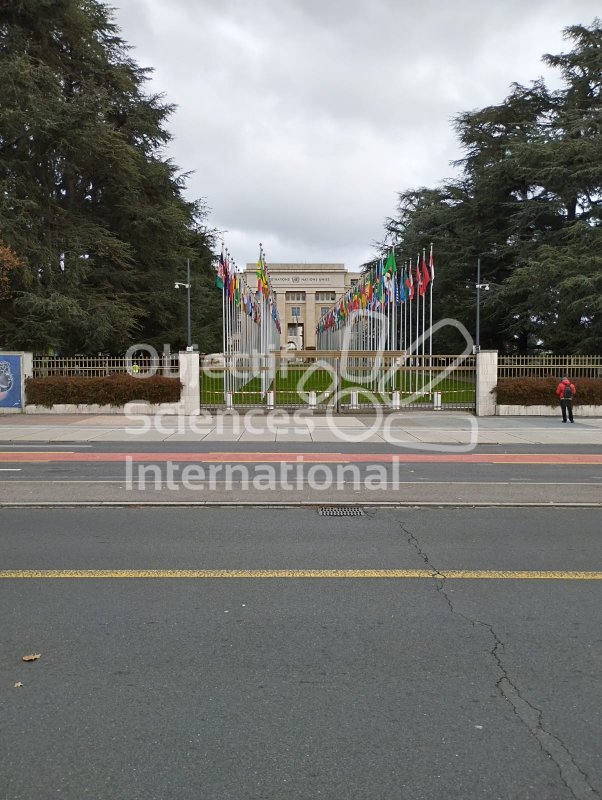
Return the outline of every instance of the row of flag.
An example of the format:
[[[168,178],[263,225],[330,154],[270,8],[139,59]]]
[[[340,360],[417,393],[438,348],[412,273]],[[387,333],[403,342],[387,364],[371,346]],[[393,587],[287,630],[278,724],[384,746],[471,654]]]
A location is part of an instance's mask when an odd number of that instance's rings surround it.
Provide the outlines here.
[[[256,297],[262,297],[267,301],[270,315],[278,333],[281,334],[281,327],[275,295],[270,282],[269,275],[265,260],[265,256],[261,243],[259,253],[256,272],[257,284]]]
[[[235,265],[230,263],[229,255],[222,249],[218,262],[216,281],[217,288],[223,291],[224,299],[236,306],[240,306],[248,316],[252,318],[257,324],[261,324],[261,302],[263,298],[267,301],[270,315],[279,333],[281,329],[275,298],[271,285],[263,251],[260,245],[260,250],[256,273],[257,279],[257,287],[255,292],[247,286],[244,276],[238,273]]]
[[[360,284],[350,288],[347,292],[320,320],[317,327],[317,333],[339,326],[353,313],[365,309],[374,310],[384,310],[395,304],[400,305],[408,301],[412,302],[416,296],[423,299],[428,287],[434,280],[435,273],[432,246],[428,266],[426,259],[426,251],[417,255],[414,267],[412,258],[398,268],[393,247],[388,253],[386,259],[380,259],[375,268],[367,273]]]

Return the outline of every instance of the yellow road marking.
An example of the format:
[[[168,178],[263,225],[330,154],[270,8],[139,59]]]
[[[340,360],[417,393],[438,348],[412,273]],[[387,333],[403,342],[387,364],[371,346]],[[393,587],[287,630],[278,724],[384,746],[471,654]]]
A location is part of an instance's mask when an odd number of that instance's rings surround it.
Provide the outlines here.
[[[422,569],[277,569],[251,570],[179,569],[172,570],[162,569],[139,570],[126,569],[124,570],[0,570],[0,579],[183,579],[407,579],[462,580],[479,579],[512,580],[602,580],[602,571],[537,571],[533,570],[517,571],[489,570],[449,570],[438,572]]]

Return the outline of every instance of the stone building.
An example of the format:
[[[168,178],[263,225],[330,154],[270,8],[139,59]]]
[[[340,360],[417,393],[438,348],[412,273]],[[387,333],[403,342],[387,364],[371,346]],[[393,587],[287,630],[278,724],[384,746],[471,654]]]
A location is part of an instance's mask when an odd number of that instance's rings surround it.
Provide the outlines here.
[[[361,278],[361,272],[348,272],[343,264],[271,263],[267,264],[271,283],[277,299],[277,306],[282,326],[281,349],[313,349],[316,345],[316,325],[322,315],[353,285]],[[248,282],[251,287],[255,285],[255,264],[247,264]]]

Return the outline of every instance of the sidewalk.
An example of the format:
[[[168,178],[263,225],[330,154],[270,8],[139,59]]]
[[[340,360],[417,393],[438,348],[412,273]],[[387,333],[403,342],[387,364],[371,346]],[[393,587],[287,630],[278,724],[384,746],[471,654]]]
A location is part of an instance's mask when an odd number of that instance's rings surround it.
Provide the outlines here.
[[[142,442],[239,442],[243,443],[294,442],[330,442],[395,444],[410,447],[424,443],[503,445],[583,445],[602,446],[602,418],[576,418],[576,424],[561,424],[560,411],[557,417],[476,417],[460,412],[407,412],[381,417],[362,415],[341,415],[336,417],[279,415],[271,417],[256,413],[249,417],[225,414],[197,417],[164,416],[157,418],[139,416],[131,419],[117,415],[0,415],[0,443],[68,443],[121,442],[133,445]]]

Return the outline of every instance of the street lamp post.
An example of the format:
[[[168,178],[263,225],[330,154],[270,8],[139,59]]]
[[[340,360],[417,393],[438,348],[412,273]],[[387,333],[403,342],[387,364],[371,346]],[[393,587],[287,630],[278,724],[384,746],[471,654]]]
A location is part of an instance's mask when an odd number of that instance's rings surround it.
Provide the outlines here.
[[[190,266],[190,260],[187,258],[187,282],[175,282],[175,288],[178,289],[182,287],[187,289],[187,351],[192,351],[191,318],[191,289]]]
[[[481,260],[478,256],[477,263],[477,281],[475,285],[476,287],[476,320],[475,343],[475,352],[480,352],[480,289],[489,290],[489,283],[481,283]]]

